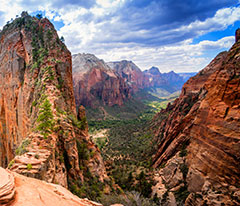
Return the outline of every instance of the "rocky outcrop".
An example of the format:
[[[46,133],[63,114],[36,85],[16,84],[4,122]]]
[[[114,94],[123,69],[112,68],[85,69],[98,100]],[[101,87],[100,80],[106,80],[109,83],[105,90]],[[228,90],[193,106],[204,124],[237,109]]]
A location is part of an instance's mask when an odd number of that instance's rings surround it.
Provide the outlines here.
[[[183,78],[178,74],[173,71],[169,71],[171,72],[165,73],[162,74],[162,78],[167,82],[169,86],[172,90],[173,91],[181,90],[183,85],[185,82]]]
[[[170,92],[174,92],[180,90],[185,82],[183,78],[178,74],[173,71],[166,73],[161,73],[157,67],[152,67],[148,70],[145,70],[144,73],[147,77],[149,81],[148,86],[148,87],[157,88],[162,88]]]
[[[1,180],[0,187],[0,204],[3,205],[26,206],[30,206],[35,205],[33,206],[44,205],[53,206],[57,205],[62,206],[66,205],[73,206],[102,206],[102,204],[96,203],[91,201],[87,199],[81,199],[74,195],[66,189],[59,185],[47,183],[33,178],[23,176],[13,172],[4,169],[0,167],[0,176]]]
[[[240,28],[236,30],[235,38],[235,42],[238,42],[240,38]]]
[[[145,69],[144,74],[147,78],[148,82],[146,84],[146,88],[151,87],[162,87],[166,86],[164,87],[171,86],[167,84],[169,83],[164,79],[162,74],[157,67],[152,67],[148,70],[146,70]]]
[[[172,71],[167,73],[161,73],[157,67],[152,67],[148,70],[142,71],[131,61],[121,60],[123,61],[115,62],[109,62],[108,65],[120,76],[133,88],[134,93],[140,90],[141,89],[148,89],[161,88],[166,90],[170,92],[174,92],[181,89],[185,81],[184,80],[181,76],[176,73]]]
[[[16,191],[14,180],[14,179],[13,175],[9,172],[0,167],[0,180],[1,178],[0,187],[0,205],[3,205],[12,202],[14,198]]]
[[[83,183],[87,180],[85,175],[86,173],[94,175],[100,181],[108,180],[103,162],[98,149],[89,139],[86,127],[86,118],[77,119],[76,107],[72,83],[72,67],[71,54],[59,38],[52,24],[46,18],[38,19],[23,12],[21,16],[5,26],[0,34],[0,127],[0,146],[1,166],[6,167],[20,174],[59,184],[65,187],[71,186],[77,182]]]
[[[113,62],[109,62],[108,65],[121,77],[130,85],[133,90],[133,92],[137,92],[140,89],[144,89],[142,88],[148,87],[149,83],[148,79],[143,73],[132,61],[122,60],[123,61]]]
[[[184,184],[182,189],[179,189],[175,195],[184,193],[186,199],[182,199],[186,205],[240,205],[239,193],[240,171],[239,165],[240,155],[240,106],[240,63],[240,44],[238,40],[228,52],[221,53],[205,68],[194,77],[190,78],[183,88],[180,96],[172,105],[168,105],[167,109],[162,111],[156,115],[153,121],[153,127],[156,133],[156,140],[159,144],[159,148],[153,160],[153,166],[156,168],[166,166],[176,161],[176,154],[179,150],[185,159],[185,172],[183,172],[186,178],[182,180]],[[163,173],[162,177],[167,177]]]
[[[123,78],[120,77],[112,70],[109,67],[104,61],[99,59],[91,54],[86,54],[77,54],[72,56],[73,62],[73,72],[74,92],[76,100],[76,105],[78,106],[82,105],[95,108],[98,106],[103,105],[111,106],[115,105],[119,105],[119,106],[123,105],[124,101],[131,98],[131,90],[129,86],[125,83]]]

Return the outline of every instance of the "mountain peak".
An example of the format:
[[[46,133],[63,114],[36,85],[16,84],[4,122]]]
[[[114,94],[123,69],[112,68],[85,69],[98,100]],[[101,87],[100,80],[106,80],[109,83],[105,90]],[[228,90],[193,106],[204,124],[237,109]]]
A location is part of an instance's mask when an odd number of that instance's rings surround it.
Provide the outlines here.
[[[82,71],[80,72],[84,73],[91,70],[93,68],[98,69],[111,70],[105,63],[103,60],[97,58],[94,54],[86,53],[80,53],[72,55],[73,65],[73,72],[77,72]]]
[[[151,73],[149,74],[157,75],[161,74],[158,67],[155,67],[153,65],[149,70],[145,71]]]

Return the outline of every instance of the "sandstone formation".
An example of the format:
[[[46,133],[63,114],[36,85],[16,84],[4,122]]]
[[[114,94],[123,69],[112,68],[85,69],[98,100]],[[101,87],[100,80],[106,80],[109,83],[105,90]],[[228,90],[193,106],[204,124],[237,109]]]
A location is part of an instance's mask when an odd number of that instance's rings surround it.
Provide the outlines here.
[[[171,105],[169,104],[167,108],[156,115],[152,123],[156,133],[156,140],[159,144],[159,148],[153,160],[153,166],[156,168],[165,168],[160,170],[160,175],[164,182],[166,193],[164,196],[167,201],[173,193],[178,204],[193,205],[240,205],[240,194],[240,169],[239,165],[240,159],[240,58],[240,43],[238,40],[228,52],[222,52],[205,68],[196,75],[188,80],[183,87],[180,97]]]
[[[56,184],[48,183],[32,178],[23,176],[13,172],[4,169],[0,167],[0,176],[1,180],[0,187],[0,205],[5,205],[12,206],[10,205],[19,206],[39,206],[37,205],[58,206],[102,206],[102,204],[97,203],[90,201],[87,199],[81,199],[74,195],[66,189],[61,186]]]
[[[12,23],[5,25],[0,34],[0,136],[0,166],[7,167],[17,173],[36,178],[49,182],[76,189],[93,176],[96,180],[101,182],[109,180],[106,174],[104,165],[98,149],[90,140],[88,136],[86,119],[81,114],[77,115],[82,119],[77,119],[76,107],[72,83],[72,65],[71,54],[63,43],[59,38],[52,24],[46,18],[40,19],[30,16],[24,11],[21,17],[17,18]]]
[[[86,54],[77,54],[72,56],[73,62],[73,78],[74,92],[76,100],[76,105],[78,106],[82,105],[91,107],[95,108],[101,105],[109,105],[107,106],[119,105],[119,106],[123,105],[124,101],[131,98],[131,94],[130,87],[125,83],[123,78],[119,77],[104,61],[99,59],[91,54]]]
[[[161,73],[157,67],[152,67],[148,70],[145,70],[144,73],[145,76],[147,77],[148,83],[146,83],[146,86],[148,87],[152,87],[171,86],[167,84],[169,83],[163,78],[163,77]]]
[[[134,93],[140,90],[141,89],[152,89],[161,88],[166,90],[170,92],[174,92],[181,89],[185,81],[184,80],[181,76],[176,73],[172,71],[167,73],[161,73],[157,67],[152,67],[148,70],[142,71],[131,61],[121,60],[123,61],[115,62],[109,62],[108,65],[120,76],[132,87]]]
[[[113,62],[109,62],[108,65],[121,77],[130,85],[134,92],[136,92],[140,89],[142,89],[146,87],[148,87],[148,80],[146,76],[143,73],[132,61],[122,60],[123,61]]]
[[[168,73],[161,73],[157,67],[153,67],[143,72],[131,61],[124,60],[116,62],[110,62],[106,63],[102,60],[99,59],[92,54],[86,54],[77,54],[72,56],[73,64],[73,72],[74,92],[77,108],[81,105],[92,108],[102,108],[102,105],[111,107],[115,105],[122,106],[126,100],[129,100],[134,94],[143,89],[153,92],[158,88],[165,89],[167,94],[180,90],[184,82],[184,79],[173,71]],[[106,113],[103,108],[103,113]]]

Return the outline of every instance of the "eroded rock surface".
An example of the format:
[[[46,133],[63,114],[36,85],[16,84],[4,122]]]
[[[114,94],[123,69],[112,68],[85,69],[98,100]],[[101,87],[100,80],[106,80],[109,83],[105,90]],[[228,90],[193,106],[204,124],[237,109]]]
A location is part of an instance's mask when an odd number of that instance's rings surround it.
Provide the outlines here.
[[[179,205],[183,200],[185,205],[239,205],[240,203],[237,193],[239,195],[240,169],[239,165],[240,155],[240,57],[240,43],[238,40],[228,52],[221,53],[205,68],[194,77],[190,78],[188,82],[184,85],[180,96],[175,102],[157,115],[153,121],[153,126],[156,132],[156,139],[159,143],[159,148],[154,158],[154,167],[157,168],[168,162],[166,167],[169,168],[171,164],[175,166],[176,158],[176,153],[180,151],[186,162],[185,174],[186,178],[182,180],[186,188],[179,190],[173,195],[184,194],[186,199],[176,200]],[[180,174],[175,177],[169,172],[161,175],[166,179],[165,185],[172,187],[167,180],[171,176],[172,180],[170,184],[179,182]],[[176,169],[176,175],[178,170]]]
[[[9,205],[20,206],[32,206],[32,205],[36,206],[41,205],[54,206],[58,205],[59,206],[67,206],[65,205],[74,206],[102,206],[102,204],[96,203],[91,201],[87,199],[81,199],[74,195],[66,189],[59,185],[48,183],[32,178],[17,174],[17,173],[6,170],[0,167],[0,176],[1,180],[0,187],[0,205],[6,205],[11,206]]]
[[[71,54],[63,43],[59,38],[55,29],[48,19],[44,18],[40,20],[23,12],[22,16],[16,19],[10,24],[6,25],[0,33],[0,134],[0,165],[20,174],[59,184],[65,187],[71,186],[78,181],[79,185],[86,181],[85,174],[92,175],[99,181],[109,180],[106,174],[105,168],[99,151],[95,145],[90,140],[88,136],[86,119],[81,114],[77,115],[82,118],[77,120],[76,108],[72,82],[72,67]]]
[[[123,61],[115,62],[109,62],[108,64],[113,70],[117,72],[117,74],[121,77],[130,85],[133,90],[133,92],[137,92],[140,89],[142,89],[148,86],[149,84],[149,83],[148,79],[140,69],[140,68],[135,65],[132,61],[122,60]]]
[[[76,105],[78,106],[82,105],[91,107],[95,108],[104,105],[112,106],[115,105],[123,106],[124,101],[131,98],[131,89],[124,81],[124,79],[117,75],[104,61],[99,59],[95,56],[91,54],[81,54],[73,55],[73,72],[74,92],[76,100]]]

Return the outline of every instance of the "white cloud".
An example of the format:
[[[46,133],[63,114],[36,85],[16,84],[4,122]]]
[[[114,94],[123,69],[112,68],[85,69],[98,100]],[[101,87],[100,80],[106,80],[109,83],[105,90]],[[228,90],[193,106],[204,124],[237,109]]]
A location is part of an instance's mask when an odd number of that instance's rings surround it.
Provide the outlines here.
[[[108,50],[105,54],[101,54],[101,50],[99,53],[96,53],[98,57],[103,59],[106,61],[117,61],[123,59],[132,60],[142,69],[148,69],[152,66],[157,66],[163,72],[167,72],[173,70],[177,72],[183,72],[181,71],[189,72],[198,71],[206,66],[211,60],[215,56],[203,57],[203,55],[207,48],[208,50],[221,51],[230,47],[234,43],[234,39],[233,35],[228,37],[225,37],[217,41],[202,41],[194,45],[190,41],[186,41],[181,44],[176,45],[172,45],[156,48],[145,48],[137,46],[131,48],[127,47],[119,48],[113,48],[112,50]]]
[[[229,25],[231,25],[236,21],[240,20],[240,7],[234,7],[230,8],[225,8],[217,11],[213,18],[208,18],[204,21],[200,21],[198,20],[186,26],[182,26],[176,30],[181,32],[184,31],[189,31],[197,30],[197,33],[200,35],[213,31],[226,29]]]
[[[114,61],[124,59],[132,60],[138,64],[142,69],[146,69],[153,65],[159,67],[161,71],[168,71],[172,70],[179,71],[196,71],[203,68],[209,61],[214,56],[206,53],[210,51],[218,51],[229,48],[234,41],[234,37],[226,37],[216,41],[202,41],[197,44],[192,44],[192,39],[196,37],[212,31],[224,30],[238,20],[240,20],[240,7],[234,7],[221,9],[216,12],[214,16],[203,21],[198,20],[186,25],[181,26],[176,23],[171,27],[167,28],[161,25],[147,28],[138,28],[139,24],[143,23],[140,17],[146,15],[142,13],[137,13],[134,22],[122,21],[121,17],[125,14],[118,15],[118,11],[124,4],[128,0],[96,0],[96,5],[89,8],[71,4],[57,8],[46,0],[39,2],[33,0],[23,4],[21,0],[11,1],[0,0],[0,13],[5,12],[0,22],[0,27],[9,20],[19,14],[24,10],[31,12],[39,10],[46,10],[46,16],[52,20],[64,22],[64,26],[58,31],[59,36],[64,36],[66,44],[72,53],[84,52],[93,53],[107,61]]]

